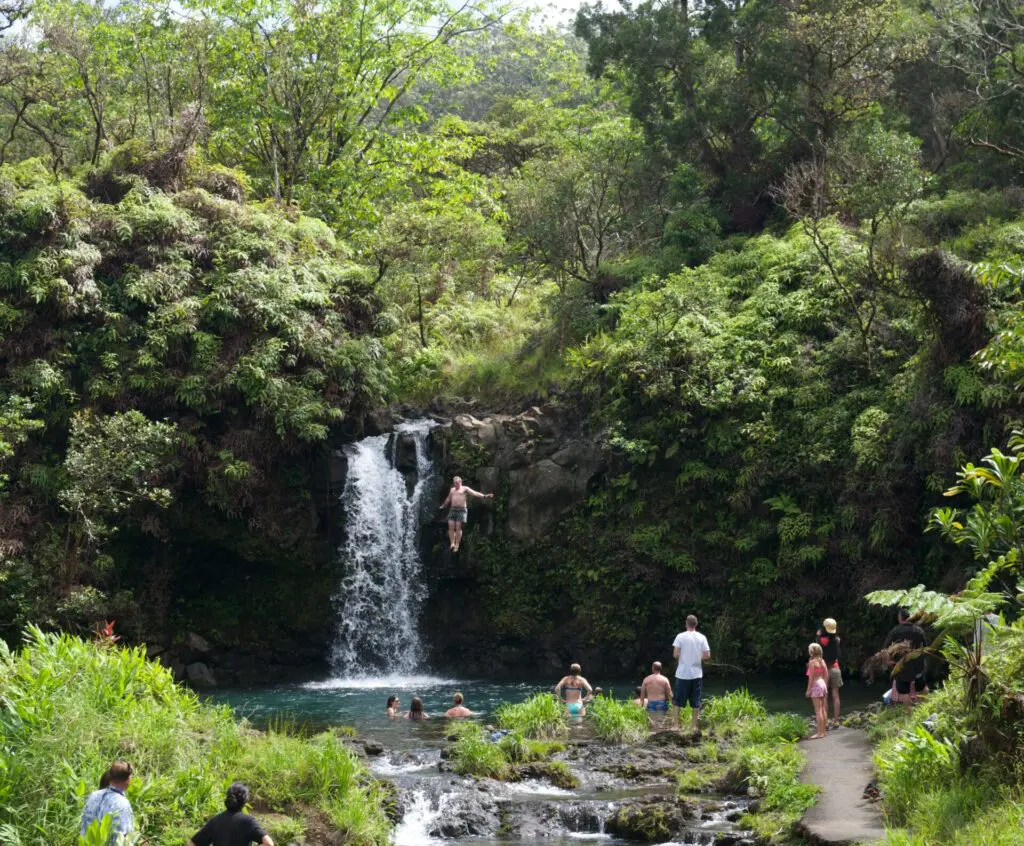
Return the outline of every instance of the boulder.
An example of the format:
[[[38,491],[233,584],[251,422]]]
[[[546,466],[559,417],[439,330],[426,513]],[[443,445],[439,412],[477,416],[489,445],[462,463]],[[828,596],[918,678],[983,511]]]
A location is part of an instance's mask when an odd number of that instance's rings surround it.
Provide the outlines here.
[[[416,473],[418,469],[415,434],[408,432],[400,432],[396,435],[394,450],[394,467],[402,473]]]
[[[681,800],[654,798],[627,803],[618,807],[606,822],[605,831],[613,836],[627,840],[651,843],[667,842],[684,829],[688,820],[694,818],[694,809],[687,803]]]
[[[209,667],[204,662],[195,662],[188,664],[185,668],[185,676],[190,685],[197,687],[212,687],[217,685],[216,679]]]
[[[507,510],[507,527],[510,537],[519,540],[530,540],[544,535],[564,513],[584,499],[591,481],[601,468],[601,460],[591,451],[586,457],[581,449],[576,455],[576,463],[571,466],[562,466],[550,459],[543,459],[522,469],[510,470],[509,475],[510,492]],[[565,453],[564,448],[557,455]]]
[[[446,798],[442,814],[430,829],[429,834],[436,837],[451,838],[473,836],[492,836],[498,833],[501,823],[497,804],[490,796],[477,792],[457,794],[449,794]]]
[[[188,632],[186,636],[185,645],[194,653],[198,653],[203,655],[208,654],[211,650],[211,646],[208,641],[199,635],[193,632]]]

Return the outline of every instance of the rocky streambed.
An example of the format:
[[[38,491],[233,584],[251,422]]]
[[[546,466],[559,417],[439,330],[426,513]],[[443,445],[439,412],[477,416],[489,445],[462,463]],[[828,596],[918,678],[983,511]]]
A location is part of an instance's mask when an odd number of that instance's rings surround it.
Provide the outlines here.
[[[548,780],[527,776],[514,782],[458,776],[450,771],[441,747],[410,751],[387,751],[372,741],[363,742],[375,775],[396,785],[398,801],[395,846],[476,846],[578,843],[582,839],[608,843],[705,844],[716,846],[755,846],[755,838],[741,827],[741,818],[753,802],[745,796],[721,794],[678,797],[674,774],[687,766],[686,737],[667,731],[639,744],[627,746],[606,743],[583,737],[574,738],[552,760],[564,762],[580,785],[572,790],[553,786]]]

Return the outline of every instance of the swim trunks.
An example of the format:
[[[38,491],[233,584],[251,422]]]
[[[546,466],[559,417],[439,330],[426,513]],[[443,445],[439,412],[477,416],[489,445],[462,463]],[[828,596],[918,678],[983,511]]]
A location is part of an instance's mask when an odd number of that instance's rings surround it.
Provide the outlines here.
[[[832,666],[829,670],[828,686],[830,690],[841,688],[843,685],[843,681],[841,668],[837,666]]]
[[[681,708],[688,704],[695,709],[700,709],[702,700],[702,678],[688,679],[677,678],[675,680],[674,703],[677,707]]]
[[[575,701],[567,704],[568,713],[572,716],[579,716],[583,709],[583,703],[579,701]]]
[[[456,508],[454,507],[449,510],[448,517],[448,522],[467,523],[468,512],[467,508]]]
[[[667,713],[669,710],[669,701],[648,701],[646,707],[649,712],[662,712]]]

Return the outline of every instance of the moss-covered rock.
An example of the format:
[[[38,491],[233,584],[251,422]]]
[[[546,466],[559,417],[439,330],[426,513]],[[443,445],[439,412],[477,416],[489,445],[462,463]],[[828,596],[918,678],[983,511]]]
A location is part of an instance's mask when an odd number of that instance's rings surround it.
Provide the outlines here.
[[[606,832],[621,839],[650,843],[663,842],[671,839],[683,829],[688,821],[694,818],[696,814],[693,806],[682,800],[653,798],[630,803],[620,806],[606,822]]]

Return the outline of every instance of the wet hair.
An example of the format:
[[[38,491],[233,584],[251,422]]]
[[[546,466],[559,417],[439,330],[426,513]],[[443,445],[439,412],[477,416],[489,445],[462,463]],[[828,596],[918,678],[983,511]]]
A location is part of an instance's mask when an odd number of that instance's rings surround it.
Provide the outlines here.
[[[457,705],[461,705],[464,700],[463,694],[460,692],[456,692],[454,695],[454,703]]]
[[[636,687],[634,693],[635,698],[640,698],[642,694],[642,688],[640,687]]]
[[[655,671],[661,671],[662,667],[662,663],[659,661],[655,661],[652,665],[652,669]]]
[[[687,616],[686,621],[686,625],[688,629],[696,629],[698,622],[698,618],[692,614]]]
[[[109,768],[103,772],[100,778],[99,783],[99,789],[105,789],[109,787],[111,778]]]
[[[109,779],[109,783],[114,785],[126,783],[133,773],[132,764],[119,760],[113,762],[110,767],[107,774]]]
[[[397,696],[392,695],[388,697],[386,705],[386,709],[393,707],[398,700]]]
[[[226,810],[230,812],[234,812],[241,811],[248,804],[250,796],[250,791],[246,784],[236,781],[230,785],[226,793],[224,802]]]
[[[410,713],[422,713],[424,709],[422,700],[418,697],[413,697],[411,701],[410,708]]]
[[[577,663],[572,663],[569,669],[571,675],[579,675],[581,672],[581,666]]]
[[[808,647],[808,653],[811,658],[821,658],[823,653],[822,648],[819,643],[811,643]]]

